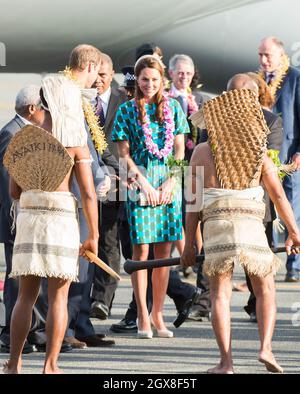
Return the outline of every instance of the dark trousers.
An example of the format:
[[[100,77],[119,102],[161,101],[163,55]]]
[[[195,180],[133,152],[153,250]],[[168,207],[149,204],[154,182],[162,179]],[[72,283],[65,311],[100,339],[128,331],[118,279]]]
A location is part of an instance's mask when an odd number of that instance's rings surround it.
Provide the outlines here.
[[[11,316],[17,299],[19,287],[19,280],[14,278],[9,278],[9,274],[11,273],[12,267],[13,241],[5,243],[4,244],[6,267],[6,273],[4,287],[3,300],[5,308],[5,327],[2,329],[0,337],[1,341],[8,346],[10,343],[10,328]],[[45,325],[45,316],[42,316],[39,312],[45,302],[43,292],[41,292],[38,298],[35,306],[33,310],[32,318],[32,322],[30,332],[27,338],[33,343],[40,343],[44,341]],[[39,338],[40,334],[43,339]],[[34,337],[34,341],[30,339]]]
[[[111,202],[107,204],[102,204],[101,211],[100,242],[99,240],[99,257],[116,272],[120,273],[120,253],[118,229],[119,203],[117,202]],[[95,268],[93,283],[92,299],[100,302],[105,305],[110,311],[116,289],[118,285],[118,281],[97,266]]]
[[[96,334],[89,318],[91,306],[90,292],[94,276],[94,264],[89,262],[80,256],[79,263],[79,282],[72,282],[69,290],[68,299],[68,327],[66,332],[66,336],[78,336],[82,337]],[[79,209],[80,237],[80,241],[82,242],[88,237],[88,227],[84,216],[83,209]]]
[[[193,307],[193,310],[197,310],[201,312],[206,313],[210,312],[211,308],[210,290],[208,277],[207,276],[203,274],[203,265],[204,261],[203,261],[199,264],[197,272],[197,281],[196,283],[198,288],[202,290],[201,294],[197,299]],[[203,249],[202,252],[203,254]]]
[[[131,259],[132,257],[132,246],[130,238],[130,231],[128,221],[125,219],[121,219],[123,220],[119,220],[118,227],[118,232],[121,245],[122,254],[125,260],[127,259]]]

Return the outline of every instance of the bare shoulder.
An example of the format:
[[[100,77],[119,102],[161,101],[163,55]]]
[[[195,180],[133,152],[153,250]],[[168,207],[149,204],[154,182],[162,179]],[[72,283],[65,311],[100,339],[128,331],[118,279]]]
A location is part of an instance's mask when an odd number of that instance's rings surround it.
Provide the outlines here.
[[[194,165],[204,165],[211,157],[211,150],[209,145],[206,141],[205,143],[201,143],[196,146],[193,153],[191,160],[191,164]]]
[[[263,170],[267,167],[275,167],[275,165],[270,157],[268,157],[267,153],[264,157],[263,162]]]

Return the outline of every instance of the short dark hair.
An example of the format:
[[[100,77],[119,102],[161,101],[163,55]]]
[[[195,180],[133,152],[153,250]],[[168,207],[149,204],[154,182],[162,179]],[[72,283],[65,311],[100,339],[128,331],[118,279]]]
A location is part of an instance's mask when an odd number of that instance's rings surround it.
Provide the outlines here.
[[[162,57],[162,52],[161,48],[156,45],[156,44],[152,42],[153,43],[145,43],[136,48],[136,61],[141,57],[145,55],[152,55],[155,53]]]

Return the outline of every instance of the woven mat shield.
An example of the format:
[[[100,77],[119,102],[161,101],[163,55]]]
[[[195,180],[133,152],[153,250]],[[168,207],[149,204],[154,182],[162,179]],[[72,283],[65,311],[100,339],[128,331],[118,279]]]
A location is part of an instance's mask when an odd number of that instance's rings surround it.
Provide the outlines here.
[[[211,147],[215,163],[218,179],[222,188],[240,190],[254,186],[260,173],[264,155],[267,149],[267,136],[270,132],[268,128],[262,111],[256,96],[251,90],[245,89],[228,91],[227,92],[205,103],[202,111],[196,116],[198,125],[204,120],[208,135],[209,143]]]
[[[22,189],[24,191],[36,189],[47,191],[55,191],[62,182],[73,165],[73,161],[67,151],[62,144],[49,133],[43,129],[32,125],[27,125],[20,130],[12,139],[8,146],[4,156],[4,165],[7,169],[9,174]]]

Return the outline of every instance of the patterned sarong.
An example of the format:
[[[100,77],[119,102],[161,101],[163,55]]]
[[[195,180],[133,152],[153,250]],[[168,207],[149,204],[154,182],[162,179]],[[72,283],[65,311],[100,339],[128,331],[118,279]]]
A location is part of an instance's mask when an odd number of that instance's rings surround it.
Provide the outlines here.
[[[263,277],[272,272],[275,274],[281,263],[279,259],[273,254],[268,245],[263,222],[265,211],[265,205],[263,201],[263,190],[261,186],[243,190],[209,189],[204,189],[204,205],[202,217],[204,224],[204,229],[203,233],[205,254],[204,271],[208,276],[212,276],[232,271],[234,267],[234,263],[238,263],[245,269],[248,274]]]
[[[80,239],[77,215],[77,203],[75,198],[72,193],[66,192],[46,192],[38,190],[30,190],[21,194],[20,201],[20,209],[17,217],[16,228],[16,235],[13,252],[12,269],[10,277],[25,276],[30,275],[42,277],[50,277],[61,278],[66,280],[77,281],[78,271],[78,263]]]

